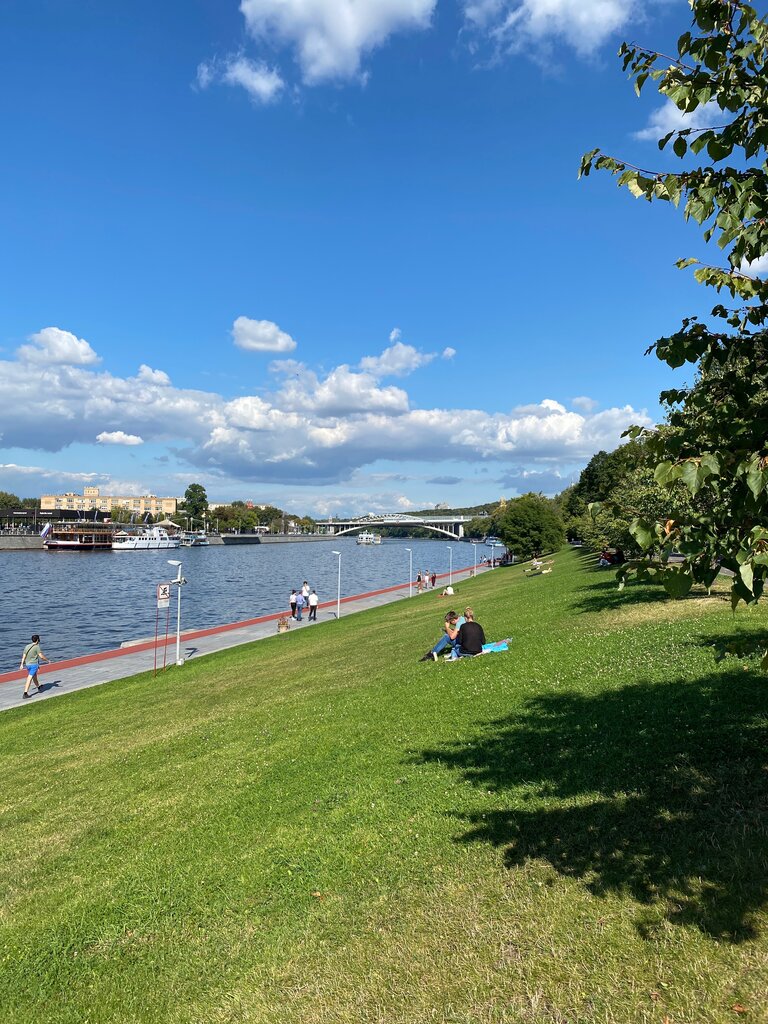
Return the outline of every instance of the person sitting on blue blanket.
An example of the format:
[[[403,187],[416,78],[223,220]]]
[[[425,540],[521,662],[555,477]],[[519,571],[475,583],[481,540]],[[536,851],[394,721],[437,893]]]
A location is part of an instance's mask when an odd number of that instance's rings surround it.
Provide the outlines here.
[[[474,613],[472,608],[468,607],[464,611],[465,621],[458,631],[456,653],[458,657],[473,657],[483,653],[483,646],[486,642],[484,631],[481,625],[474,620]]]
[[[456,646],[459,629],[463,624],[465,620],[463,616],[458,616],[456,611],[452,610],[447,612],[444,618],[444,633],[438,641],[419,661],[426,661],[431,660],[436,661],[441,653],[450,647],[453,652]]]

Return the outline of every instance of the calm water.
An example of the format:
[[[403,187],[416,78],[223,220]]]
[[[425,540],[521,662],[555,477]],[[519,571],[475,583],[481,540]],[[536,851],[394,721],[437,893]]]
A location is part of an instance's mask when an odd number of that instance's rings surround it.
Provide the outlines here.
[[[18,668],[21,652],[33,631],[41,635],[43,651],[54,661],[120,646],[121,641],[154,636],[156,611],[155,584],[173,578],[177,570],[167,564],[167,558],[180,558],[188,582],[182,593],[182,629],[197,629],[286,610],[291,587],[299,588],[305,578],[317,591],[321,601],[336,600],[338,561],[332,550],[342,551],[342,597],[407,582],[409,558],[406,546],[413,549],[413,571],[448,572],[448,544],[441,540],[386,540],[379,546],[357,545],[353,537],[334,541],[192,548],[172,551],[100,552],[96,553],[0,551],[0,673]],[[453,571],[473,565],[473,548],[468,543],[453,543]],[[173,593],[171,629],[175,622],[176,597]],[[486,548],[478,547],[478,559],[488,553]]]

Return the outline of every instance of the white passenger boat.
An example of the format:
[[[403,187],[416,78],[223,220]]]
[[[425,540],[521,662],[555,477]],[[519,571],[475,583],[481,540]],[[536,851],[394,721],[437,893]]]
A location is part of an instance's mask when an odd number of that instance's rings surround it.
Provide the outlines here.
[[[179,548],[181,543],[180,537],[171,537],[164,528],[157,526],[144,527],[134,532],[120,531],[114,535],[112,542],[112,551],[151,550],[166,550]]]
[[[376,545],[381,544],[382,540],[381,535],[368,531],[362,531],[357,537],[357,545]]]
[[[209,541],[206,533],[203,529],[198,531],[185,531],[180,534],[181,545],[187,547],[209,546]]]

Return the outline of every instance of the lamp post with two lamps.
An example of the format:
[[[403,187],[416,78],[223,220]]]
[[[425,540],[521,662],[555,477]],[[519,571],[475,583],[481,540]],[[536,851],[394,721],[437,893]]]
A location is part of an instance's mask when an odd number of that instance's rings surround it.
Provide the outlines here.
[[[409,583],[408,596],[411,597],[412,595],[412,583],[413,579],[412,566],[412,550],[413,549],[409,548],[404,549],[409,553]]]
[[[175,560],[167,560],[169,565],[177,566],[177,575],[176,579],[170,582],[178,587],[177,609],[176,655],[176,665],[181,666],[185,663],[181,657],[180,648],[181,603],[181,588],[187,581],[182,575],[182,565],[181,561]]]

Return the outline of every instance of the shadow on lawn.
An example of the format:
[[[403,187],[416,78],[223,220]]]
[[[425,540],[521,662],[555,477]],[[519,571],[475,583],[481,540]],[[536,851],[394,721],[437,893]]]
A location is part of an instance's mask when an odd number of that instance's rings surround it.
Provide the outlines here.
[[[671,600],[661,584],[654,584],[631,582],[620,591],[614,569],[595,570],[605,575],[597,581],[592,574],[578,594],[574,603],[575,609],[582,612],[598,612],[628,605],[659,603]],[[696,593],[692,597],[702,597],[702,594]]]
[[[713,936],[739,942],[755,935],[754,913],[768,899],[768,681],[740,669],[710,675],[692,683],[680,680],[660,685],[639,683],[593,697],[570,693],[532,699],[520,714],[489,723],[477,736],[443,748],[421,752],[421,760],[460,770],[477,786],[514,795],[510,809],[459,816],[472,827],[456,841],[489,843],[504,849],[506,867],[514,868],[532,859],[544,860],[564,876],[579,878],[593,894],[626,893],[653,910],[637,923],[641,933],[651,936],[660,916],[673,923],[693,926]]]

